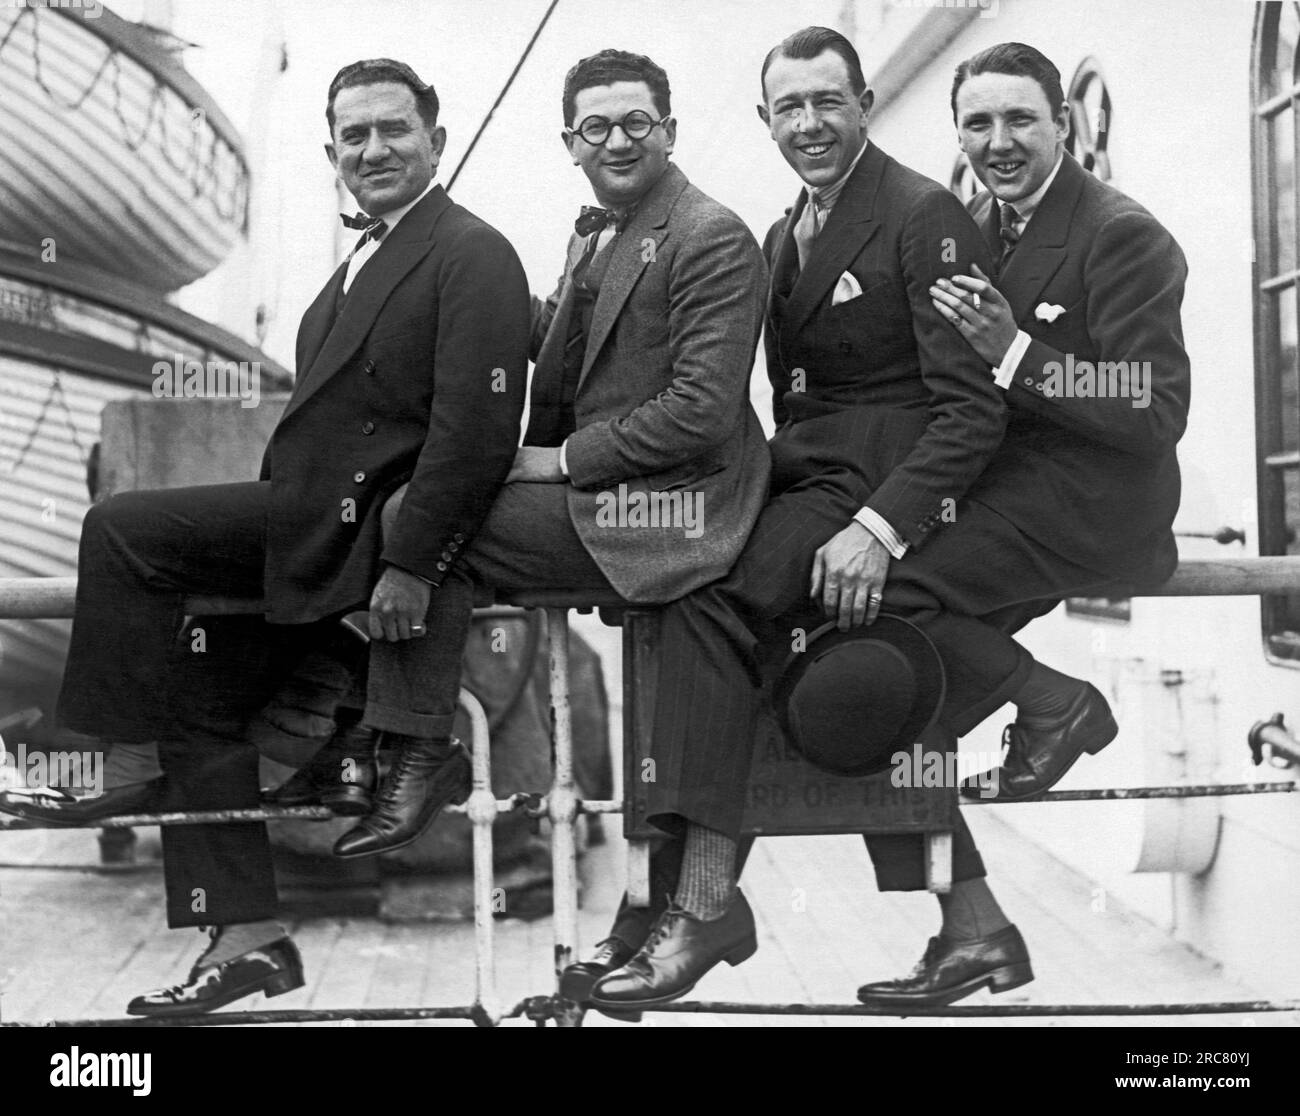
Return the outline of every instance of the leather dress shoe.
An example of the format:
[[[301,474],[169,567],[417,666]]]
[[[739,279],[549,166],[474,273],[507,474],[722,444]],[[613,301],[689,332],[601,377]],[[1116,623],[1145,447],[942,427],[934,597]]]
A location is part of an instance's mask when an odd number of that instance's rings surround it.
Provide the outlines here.
[[[1017,928],[1010,925],[997,933],[969,941],[951,941],[940,935],[931,938],[920,962],[908,977],[865,984],[857,990],[859,1001],[870,1006],[885,1007],[927,1007],[948,1005],[987,986],[994,994],[1008,991],[1032,981],[1033,975],[1026,946]]]
[[[148,992],[134,998],[127,1007],[127,1013],[134,1016],[167,1017],[207,1012],[257,992],[273,997],[295,990],[304,985],[303,966],[299,951],[290,938],[284,937],[266,946],[252,950],[217,965],[204,965],[202,956],[192,969],[184,984]]]
[[[594,954],[586,960],[569,965],[562,972],[559,984],[559,994],[563,999],[576,1003],[586,1003],[596,982],[609,973],[626,965],[645,942],[654,923],[665,909],[666,898],[648,908],[634,908],[626,905],[626,897],[608,937],[596,944]]]
[[[600,1010],[625,1013],[670,1002],[688,993],[707,972],[723,959],[734,966],[748,959],[757,949],[756,931],[752,911],[739,890],[719,919],[708,921],[699,919],[673,904],[659,917],[644,945],[626,965],[601,978],[590,993],[590,1004]]]
[[[310,761],[279,787],[262,792],[262,801],[265,805],[283,807],[326,805],[338,816],[361,816],[369,813],[373,805],[372,793],[379,778],[375,754],[375,733],[371,730],[355,725],[338,729],[330,740]]]
[[[568,966],[562,972],[559,984],[559,993],[563,999],[576,1003],[585,1003],[589,1001],[593,987],[604,976],[626,965],[635,955],[639,946],[634,947],[615,937],[609,937],[598,943],[591,958]]]
[[[990,795],[972,779],[963,783],[962,794],[967,797],[999,802],[1028,801],[1046,792],[1064,776],[1083,753],[1096,754],[1109,744],[1118,733],[1118,728],[1105,697],[1091,684],[1084,683],[1060,719],[1049,728],[1025,728],[1018,722],[1005,726],[1003,739],[1007,747],[1006,757],[999,771],[996,794]]]
[[[351,859],[396,850],[414,842],[427,830],[448,802],[465,803],[472,789],[472,764],[468,751],[456,740],[449,756],[442,745],[426,740],[407,738],[375,797],[374,809],[358,825],[339,838],[334,847],[336,857]]]
[[[40,789],[0,794],[0,812],[51,825],[82,826],[110,817],[149,811],[157,801],[157,793],[165,781],[161,778],[127,785],[105,790],[98,795],[73,797],[55,789],[47,795],[40,793]]]

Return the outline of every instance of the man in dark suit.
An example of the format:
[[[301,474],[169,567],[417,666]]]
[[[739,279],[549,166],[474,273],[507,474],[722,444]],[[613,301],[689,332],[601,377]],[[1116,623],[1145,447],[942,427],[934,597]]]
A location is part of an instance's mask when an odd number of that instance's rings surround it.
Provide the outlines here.
[[[1176,241],[1143,206],[1084,171],[1064,149],[1070,120],[1057,69],[1038,50],[1007,42],[988,48],[958,66],[952,93],[953,119],[974,172],[987,188],[969,207],[1000,261],[995,288],[981,269],[940,281],[931,292],[935,306],[984,361],[1010,407],[1005,440],[960,506],[936,549],[905,558],[889,574],[903,584],[922,575],[911,569],[951,551],[950,583],[961,583],[969,568],[993,564],[1014,591],[992,609],[971,610],[991,626],[982,645],[941,645],[949,675],[978,700],[948,702],[948,722],[959,736],[1007,699],[1017,705],[1017,720],[1004,731],[1008,750],[996,783],[998,800],[1022,801],[1041,794],[1062,777],[1081,753],[1100,751],[1117,729],[1103,696],[1088,683],[1057,673],[1019,650],[1022,665],[1009,685],[993,691],[982,661],[987,651],[1013,656],[1018,647],[1009,635],[1070,595],[1161,583],[1178,563],[1172,527],[1181,488],[1175,447],[1186,425],[1191,381],[1179,317],[1187,266]],[[859,993],[864,1002],[895,1006],[945,1003],[978,987],[1007,961],[1005,922],[981,880],[959,880],[945,903],[945,926],[910,977],[866,985]],[[924,888],[923,851],[916,839],[900,836],[868,840],[882,890]],[[961,824],[957,843],[970,841]]]
[[[528,429],[505,487],[453,576],[506,593],[545,588],[618,595],[633,603],[664,603],[725,575],[740,552],[765,497],[769,464],[760,424],[748,401],[749,379],[761,324],[766,270],[756,242],[740,218],[692,186],[670,160],[676,135],[667,76],[651,59],[608,49],[581,61],[566,76],[563,98],[565,150],[589,180],[601,208],[585,207],[571,238],[560,283],[547,301],[534,300],[532,347],[536,358]],[[470,610],[469,593],[434,595],[426,624],[446,653],[418,682],[420,688],[454,702]],[[397,847],[418,835],[423,819],[400,803],[383,802],[335,847],[340,856],[367,855]],[[371,658],[371,684],[384,665]]]
[[[993,454],[1004,430],[1004,405],[981,360],[951,332],[929,299],[935,281],[990,263],[987,248],[962,205],[944,187],[902,166],[867,140],[867,118],[872,102],[853,46],[835,31],[811,27],[784,40],[765,60],[760,115],[806,187],[788,218],[774,225],[765,246],[773,270],[765,342],[779,428],[772,440],[772,493],[736,566],[726,578],[673,604],[663,614],[663,647],[653,733],[654,781],[649,784],[650,817],[667,832],[682,835],[682,861],[674,898],[631,958],[596,982],[589,1001],[602,1010],[631,1011],[677,998],[721,959],[737,964],[755,949],[753,915],[735,886],[737,842],[759,706],[758,665],[761,653],[822,622],[822,610],[846,628],[876,618],[891,558],[927,545],[941,526],[947,501],[956,503]],[[899,608],[958,642],[967,626],[984,627],[947,611],[942,600],[918,584]],[[1015,658],[1000,664],[1010,674]]]
[[[158,740],[175,808],[245,808],[257,804],[257,755],[245,741],[245,726],[303,648],[319,642],[345,612],[370,606],[371,636],[418,676],[438,668],[448,651],[435,639],[418,639],[430,598],[469,590],[447,576],[448,560],[473,539],[514,459],[526,382],[529,316],[527,281],[514,250],[500,234],[451,200],[433,180],[445,142],[436,92],[403,63],[383,59],[354,63],[337,74],[327,95],[328,157],[366,215],[348,221],[364,230],[356,248],[305,314],[298,335],[296,388],[267,448],[259,482],[118,495],[88,512],[82,533],[77,608],[59,712],[65,726],[128,745]],[[275,918],[276,892],[264,825],[164,827],[168,925],[212,927],[212,940],[184,984],[139,996],[127,1008],[132,1014],[162,1016],[209,1010],[256,991],[279,995],[302,984],[301,958]],[[373,771],[372,737],[380,731],[399,752],[382,797],[422,795],[434,812],[462,790],[469,762],[448,736],[455,700],[387,689],[375,679],[360,723],[344,724],[329,745],[336,788],[341,768]],[[178,655],[172,650],[187,593],[263,597],[266,618],[195,620]],[[97,799],[45,807],[45,820],[82,822],[150,803],[152,781],[113,786]],[[406,499],[385,539],[379,528],[385,499],[406,483]],[[365,777],[352,788],[369,796]]]

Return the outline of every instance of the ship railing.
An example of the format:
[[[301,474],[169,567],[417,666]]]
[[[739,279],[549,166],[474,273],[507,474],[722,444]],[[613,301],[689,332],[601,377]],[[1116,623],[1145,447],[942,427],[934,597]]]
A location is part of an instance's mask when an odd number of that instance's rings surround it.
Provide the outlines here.
[[[0,1026],[215,1026],[304,1022],[463,1019],[488,1027],[516,1017],[563,1026],[580,1026],[585,1008],[561,998],[558,977],[575,960],[578,931],[577,821],[581,815],[624,814],[624,800],[581,799],[576,785],[569,697],[569,612],[600,609],[606,620],[622,627],[623,695],[622,723],[625,779],[636,755],[645,755],[653,696],[642,679],[655,653],[656,609],[632,606],[615,596],[538,591],[498,600],[495,610],[541,609],[546,615],[550,689],[552,778],[548,792],[521,791],[499,800],[492,791],[488,720],[478,699],[462,688],[459,699],[471,719],[474,788],[466,804],[447,808],[467,815],[473,831],[476,996],[472,1004],[408,1008],[361,1008],[240,1011],[154,1020],[125,1018],[0,1022]],[[519,810],[550,821],[555,990],[504,1005],[496,990],[493,927],[493,825],[500,815]],[[894,1009],[857,1004],[678,1001],[650,1009],[658,1012],[828,1016],[1001,1017],[1204,1015],[1300,1011],[1300,1000],[1226,1000],[1152,1003],[953,1005],[947,1007]],[[1300,592],[1300,556],[1184,561],[1165,585],[1124,595],[1170,597],[1259,595]],[[1033,802],[1100,801],[1296,793],[1295,781],[1269,780],[1234,784],[1199,784],[1050,791]],[[76,578],[0,578],[0,620],[70,618],[74,615]],[[324,806],[136,814],[96,820],[85,827],[109,830],[149,826],[284,820],[328,820],[333,816]],[[1255,763],[1300,764],[1300,747],[1277,715],[1252,727],[1248,741]],[[631,828],[625,816],[628,845],[627,894],[632,905],[649,905],[649,842]],[[253,614],[262,611],[261,601],[191,596],[185,610],[192,615]],[[940,836],[929,842],[929,887],[941,893],[950,885],[950,843]]]

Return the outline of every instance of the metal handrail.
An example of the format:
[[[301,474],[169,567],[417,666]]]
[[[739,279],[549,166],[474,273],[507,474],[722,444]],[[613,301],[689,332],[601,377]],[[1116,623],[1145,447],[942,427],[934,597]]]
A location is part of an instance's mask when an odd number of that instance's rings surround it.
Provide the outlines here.
[[[583,1009],[560,998],[557,978],[573,957],[577,927],[576,818],[581,814],[622,813],[623,804],[615,800],[580,800],[574,783],[572,729],[569,706],[568,603],[553,593],[545,600],[552,716],[553,783],[547,796],[519,793],[498,801],[491,792],[486,714],[473,696],[461,690],[474,728],[474,791],[464,807],[449,807],[449,812],[466,812],[472,821],[476,938],[476,995],[474,1004],[427,1008],[321,1009],[227,1013],[157,1020],[130,1020],[131,1025],[215,1026],[336,1020],[372,1021],[460,1018],[488,1027],[523,1015],[541,1025],[551,1018],[559,1025],[580,1026]],[[520,809],[551,821],[556,992],[504,1008],[496,1001],[492,931],[492,825],[498,815]],[[1099,1016],[1281,1012],[1300,1011],[1300,1001],[1251,1001],[1145,1004],[955,1006],[898,1010],[850,1004],[771,1004],[718,1001],[674,1002],[650,1010],[672,1013],[698,1013],[914,1017]],[[1146,596],[1200,596],[1251,595],[1300,589],[1300,556],[1185,562],[1165,585],[1131,593]],[[75,607],[76,578],[0,579],[0,618],[71,618]],[[1229,784],[1193,784],[1048,792],[1034,802],[1171,798],[1296,792],[1294,781]],[[129,815],[95,821],[90,828],[299,819],[321,820],[333,816],[325,808],[278,808]],[[198,614],[259,612],[261,602],[192,597],[186,607]],[[127,1020],[46,1021],[45,1026],[118,1026]],[[987,801],[975,799],[963,804],[986,805]],[[0,1027],[38,1025],[3,1023]]]

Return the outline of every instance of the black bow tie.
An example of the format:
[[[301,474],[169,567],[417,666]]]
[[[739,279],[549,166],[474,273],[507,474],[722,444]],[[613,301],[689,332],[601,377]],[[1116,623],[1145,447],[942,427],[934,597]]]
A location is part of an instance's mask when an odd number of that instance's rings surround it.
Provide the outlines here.
[[[585,237],[603,230],[612,223],[617,231],[622,231],[630,219],[631,211],[625,211],[621,216],[612,211],[597,207],[583,206],[579,216],[575,221],[575,232],[580,236]]]
[[[379,218],[369,217],[362,213],[351,216],[340,213],[340,217],[345,227],[370,232],[378,229],[382,226],[386,228],[385,223]]]

